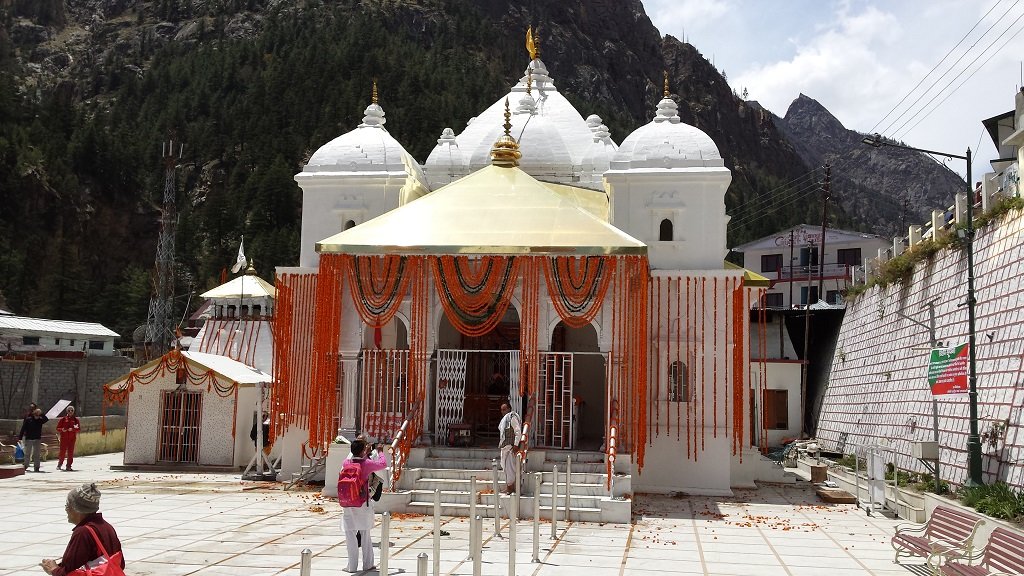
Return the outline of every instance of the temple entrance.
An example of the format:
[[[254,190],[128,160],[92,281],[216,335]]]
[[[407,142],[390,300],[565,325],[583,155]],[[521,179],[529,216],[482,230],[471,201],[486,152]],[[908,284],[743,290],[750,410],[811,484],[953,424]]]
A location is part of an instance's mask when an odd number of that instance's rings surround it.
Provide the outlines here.
[[[194,463],[199,462],[199,448],[202,407],[202,392],[169,390],[163,392],[161,400],[160,442],[158,460],[165,462]]]
[[[591,324],[578,328],[572,328],[561,322],[552,331],[551,354],[558,353],[571,356],[572,362],[567,382],[562,385],[564,390],[568,390],[572,408],[572,419],[570,436],[571,448],[579,450],[600,450],[603,444],[606,424],[607,394],[606,354],[600,351],[596,329]]]

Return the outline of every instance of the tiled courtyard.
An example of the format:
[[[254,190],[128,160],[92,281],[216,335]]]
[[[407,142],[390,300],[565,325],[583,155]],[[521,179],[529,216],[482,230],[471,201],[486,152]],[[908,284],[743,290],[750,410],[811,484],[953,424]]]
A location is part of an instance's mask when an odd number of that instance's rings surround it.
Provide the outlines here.
[[[129,576],[222,575],[298,575],[302,549],[312,550],[312,575],[342,574],[346,555],[338,505],[311,492],[283,492],[274,484],[240,483],[238,475],[142,473],[110,471],[122,456],[118,454],[77,458],[75,472],[54,471],[54,462],[43,463],[45,472],[0,481],[2,526],[0,574],[41,574],[40,559],[61,556],[71,527],[66,521],[64,506],[67,490],[83,481],[97,481],[103,493],[101,511],[116,528],[124,546]],[[541,524],[540,563],[532,563],[532,523],[526,520],[519,522],[516,575],[580,575],[680,574],[784,576],[847,575],[907,576],[925,574],[920,565],[893,565],[889,539],[897,521],[876,514],[870,517],[852,505],[820,505],[807,482],[739,491],[731,498],[701,497],[639,497],[634,506],[639,518],[634,526],[560,522],[557,540],[550,539],[550,523]],[[390,574],[416,574],[416,555],[432,550],[432,517],[400,517],[392,520]],[[469,523],[465,518],[442,518],[441,574],[472,574],[472,562],[467,560]],[[508,546],[506,538],[494,538],[494,520],[485,520],[482,574],[508,575]]]

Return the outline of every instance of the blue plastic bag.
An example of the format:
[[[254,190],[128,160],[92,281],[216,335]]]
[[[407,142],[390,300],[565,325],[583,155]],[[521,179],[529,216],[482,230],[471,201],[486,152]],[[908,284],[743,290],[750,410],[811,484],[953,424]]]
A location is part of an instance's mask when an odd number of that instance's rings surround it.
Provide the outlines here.
[[[24,452],[22,444],[18,442],[15,449],[15,462],[22,462],[24,459]]]

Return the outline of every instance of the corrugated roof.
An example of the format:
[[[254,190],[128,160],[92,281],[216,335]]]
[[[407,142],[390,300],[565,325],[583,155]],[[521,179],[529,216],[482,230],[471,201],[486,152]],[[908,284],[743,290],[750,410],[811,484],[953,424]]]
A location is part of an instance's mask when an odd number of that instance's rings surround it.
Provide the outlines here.
[[[258,276],[246,274],[238,277],[224,284],[210,290],[202,294],[201,297],[210,299],[215,298],[232,298],[236,299],[246,297],[252,298],[261,297],[276,298],[276,289],[270,284]]]
[[[257,369],[223,356],[212,354],[188,351],[182,351],[181,353],[189,363],[215,372],[220,376],[237,384],[256,384],[260,382],[272,382],[272,376]],[[107,389],[120,390],[125,386],[128,378],[131,374],[146,373],[163,360],[166,355],[137,368],[127,375],[118,378],[104,385]],[[167,353],[174,354],[175,350]]]
[[[93,336],[118,338],[119,334],[98,323],[83,322],[34,318],[9,315],[0,315],[0,331],[10,330],[38,334],[44,333],[49,334]]]

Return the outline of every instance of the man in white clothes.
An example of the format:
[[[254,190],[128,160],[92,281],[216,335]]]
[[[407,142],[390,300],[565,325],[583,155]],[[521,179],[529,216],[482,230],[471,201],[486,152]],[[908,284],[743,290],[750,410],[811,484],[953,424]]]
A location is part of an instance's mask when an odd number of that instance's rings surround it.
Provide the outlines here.
[[[506,493],[511,494],[515,492],[517,482],[515,461],[518,456],[518,445],[520,436],[522,432],[522,427],[519,415],[513,411],[508,403],[502,403],[501,410],[503,416],[499,424],[499,445],[501,464],[506,480]]]

